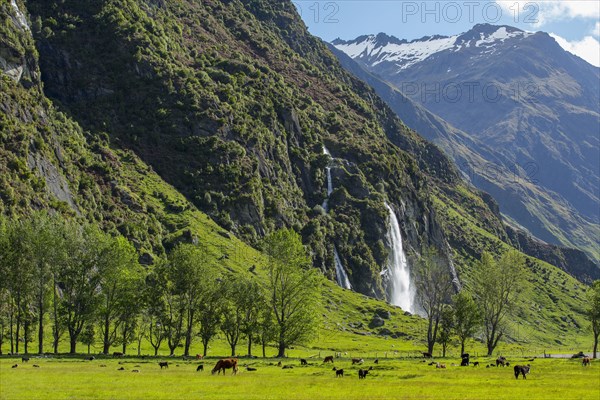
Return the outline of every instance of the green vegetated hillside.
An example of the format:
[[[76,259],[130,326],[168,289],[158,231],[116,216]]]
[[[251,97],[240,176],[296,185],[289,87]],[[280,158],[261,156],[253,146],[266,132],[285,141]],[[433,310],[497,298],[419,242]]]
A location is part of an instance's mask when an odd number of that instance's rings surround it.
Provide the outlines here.
[[[493,199],[464,185],[450,161],[436,148],[405,126],[371,89],[345,72],[323,43],[308,34],[290,1],[172,1],[166,0],[16,1],[17,7],[27,11],[25,27],[12,3],[2,0],[1,90],[0,207],[3,213],[19,215],[35,208],[45,208],[97,223],[105,230],[125,234],[137,247],[143,262],[150,263],[180,241],[198,241],[209,247],[217,262],[235,272],[260,262],[260,254],[248,246],[278,227],[290,226],[299,231],[311,251],[314,265],[332,279],[334,242],[355,290],[382,299],[386,294],[380,274],[389,253],[386,237],[388,215],[383,201],[388,201],[398,214],[409,255],[419,251],[422,245],[433,245],[453,259],[461,279],[468,278],[471,263],[484,247],[498,254],[509,241]],[[579,343],[584,331],[582,285],[554,267],[529,258],[529,287],[514,323],[542,327],[531,340],[547,342],[550,338]],[[378,333],[365,327],[381,302],[365,306],[361,296],[330,285],[324,289],[330,301],[324,313],[327,329]],[[390,334],[416,335],[420,321],[396,310]],[[323,144],[331,151],[334,187],[327,214],[321,206],[327,195]]]

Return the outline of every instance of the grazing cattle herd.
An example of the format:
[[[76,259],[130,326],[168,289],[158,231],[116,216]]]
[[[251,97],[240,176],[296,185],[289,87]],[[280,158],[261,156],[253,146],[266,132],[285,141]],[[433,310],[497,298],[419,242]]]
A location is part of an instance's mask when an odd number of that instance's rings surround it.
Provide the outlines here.
[[[238,358],[227,358],[219,359],[212,370],[212,375],[223,373],[224,376],[227,369],[232,369],[232,375],[236,375],[238,371]],[[526,376],[531,372],[531,364],[525,365],[515,365],[513,369],[515,378],[518,380],[519,376],[526,380]],[[460,367],[466,367],[470,365],[477,368],[480,364],[479,360],[471,363],[470,355],[465,353],[461,355]],[[495,367],[503,367],[510,366],[510,363],[505,356],[498,356],[493,364],[486,365],[486,368]],[[358,376],[360,380],[365,379],[370,372],[374,370],[374,365],[367,368],[362,368],[358,369]],[[345,373],[345,369],[334,366],[333,369],[336,378],[343,378]],[[433,366],[437,369],[446,369],[446,364],[434,361],[431,361],[426,365]],[[351,366],[357,365],[361,365],[365,363],[365,359],[361,358],[350,358]],[[295,367],[290,364],[283,365],[281,360],[276,364],[271,364],[283,369],[292,369]],[[591,357],[582,357],[582,366],[586,367],[590,366]],[[161,361],[157,363],[161,370],[169,368],[169,362],[165,361]],[[323,358],[322,364],[329,363],[334,363],[334,356],[327,356]],[[316,365],[308,363],[307,359],[301,358],[299,361],[301,366]],[[244,364],[246,371],[255,372],[258,368]],[[430,353],[423,353],[423,363],[428,359],[434,358]],[[196,372],[204,371],[204,364],[199,364],[196,369]],[[30,362],[30,357],[22,357],[21,362],[26,363]],[[124,357],[123,353],[115,352],[112,357]],[[96,358],[88,356],[83,359],[87,361],[92,361]],[[372,363],[379,366],[379,359],[375,358]],[[134,369],[130,372],[139,373],[140,369]],[[34,364],[33,368],[40,368],[40,365]],[[19,364],[14,364],[11,368],[17,368]],[[126,369],[122,366],[118,370],[123,371]],[[459,365],[451,363],[452,368]],[[535,357],[526,361],[533,362]],[[107,367],[104,364],[99,367]],[[198,360],[204,357],[197,357]],[[119,360],[119,364],[124,363]],[[135,365],[135,367],[140,367],[140,365]],[[176,367],[180,367],[177,363]],[[189,359],[184,357],[185,360]]]

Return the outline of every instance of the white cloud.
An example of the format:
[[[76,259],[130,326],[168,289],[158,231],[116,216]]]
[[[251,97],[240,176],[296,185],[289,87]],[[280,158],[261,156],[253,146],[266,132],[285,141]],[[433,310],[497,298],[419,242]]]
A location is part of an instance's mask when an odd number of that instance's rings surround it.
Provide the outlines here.
[[[516,24],[521,22],[533,24],[536,28],[553,21],[577,18],[589,18],[600,19],[600,2],[593,0],[565,0],[543,1],[526,1],[504,0],[495,0],[507,14],[512,16]]]
[[[553,33],[550,33],[550,37],[551,35],[563,49],[576,55],[593,65],[600,68],[600,42],[592,36],[587,36],[578,41],[569,41]]]
[[[594,36],[599,37],[600,37],[600,21],[597,21],[594,28],[593,27],[592,33]]]

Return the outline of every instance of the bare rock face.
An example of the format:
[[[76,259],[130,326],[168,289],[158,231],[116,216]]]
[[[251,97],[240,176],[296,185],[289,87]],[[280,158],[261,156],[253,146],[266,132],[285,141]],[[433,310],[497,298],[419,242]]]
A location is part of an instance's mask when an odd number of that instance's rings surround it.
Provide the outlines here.
[[[68,185],[67,181],[53,164],[44,157],[37,154],[33,154],[29,153],[27,160],[29,168],[36,171],[36,173],[45,179],[47,189],[49,193],[59,200],[66,203],[78,214],[81,213],[73,199],[73,197]]]

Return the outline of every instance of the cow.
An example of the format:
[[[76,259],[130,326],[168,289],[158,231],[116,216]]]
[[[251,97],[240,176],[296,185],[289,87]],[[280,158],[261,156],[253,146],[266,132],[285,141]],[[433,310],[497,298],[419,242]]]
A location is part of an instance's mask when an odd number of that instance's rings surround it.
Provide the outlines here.
[[[515,378],[518,379],[519,375],[522,374],[524,380],[525,378],[526,380],[526,376],[530,371],[530,366],[529,364],[526,366],[522,366],[518,365],[514,366],[514,370]]]
[[[160,362],[158,363],[162,371],[163,368],[167,368],[168,370],[168,362]]]
[[[238,365],[237,367],[238,359],[236,358],[228,358],[224,359],[220,359],[216,364],[212,371],[213,376],[215,373],[220,374],[221,370],[223,373],[223,375],[225,375],[226,369],[232,369],[232,374],[236,376],[238,369]]]
[[[364,369],[366,370],[360,369],[359,368],[358,373],[359,379],[364,379],[369,372],[371,369],[372,371],[372,367],[368,368],[370,369]]]
[[[120,352],[113,352],[113,357],[115,358],[119,357],[123,357],[124,355],[124,353]]]
[[[336,378],[339,377],[343,377],[344,373],[344,370],[342,369],[337,369],[334,367],[333,369],[336,373]]]
[[[461,366],[468,366],[470,363],[470,355],[467,353],[465,353],[461,355],[462,362],[461,360]]]
[[[329,362],[333,363],[334,361],[334,356],[326,356],[323,361],[323,363],[327,363]]]
[[[436,368],[439,369],[445,369],[446,367],[446,365],[444,364],[440,364],[439,361],[436,365]]]
[[[293,365],[286,365],[281,368],[283,369],[292,369],[294,368]]]
[[[353,358],[352,361],[352,365],[359,364],[359,365],[364,363],[364,359],[360,358],[361,359],[355,358]]]
[[[582,366],[589,366],[591,361],[589,357],[584,357],[582,360]]]
[[[502,365],[503,367],[507,365],[507,361],[505,357],[501,356],[502,357],[498,357],[496,361],[496,366]]]
[[[18,364],[14,364],[11,368],[17,368],[18,366]]]
[[[36,364],[34,364],[33,367],[35,368],[39,368],[40,366]]]
[[[85,360],[90,361],[96,360],[95,359],[95,357],[93,356],[89,356],[85,358]]]
[[[118,367],[118,371],[123,371],[126,369],[124,367],[120,367],[119,369]]]
[[[302,365],[306,365],[308,364],[306,359],[300,359],[301,366]]]
[[[432,358],[432,354],[428,352],[423,352],[422,354],[424,358]]]
[[[203,371],[204,371],[204,366],[205,365],[202,364],[198,365],[198,366],[196,370],[196,372]]]
[[[474,362],[472,363],[474,367],[475,367],[479,366],[479,362],[475,361],[477,362]]]
[[[29,361],[31,359],[28,357],[22,357],[22,362],[24,362],[24,363]]]
[[[374,364],[378,364],[379,362],[378,358],[377,360],[376,358],[374,361]]]
[[[132,370],[133,373],[139,373],[140,371],[136,369]]]
[[[258,371],[257,370],[257,369],[253,367],[248,367],[250,366],[246,367],[246,370],[250,372]]]
[[[203,355],[200,354],[196,354],[196,359],[198,360],[203,359]]]

